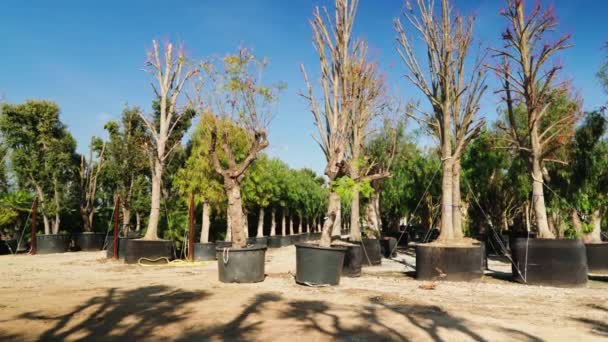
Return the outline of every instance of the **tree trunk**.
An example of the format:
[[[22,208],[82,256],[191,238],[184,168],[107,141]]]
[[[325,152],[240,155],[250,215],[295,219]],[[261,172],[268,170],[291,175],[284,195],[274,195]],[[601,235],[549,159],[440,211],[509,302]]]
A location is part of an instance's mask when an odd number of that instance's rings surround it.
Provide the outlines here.
[[[209,214],[210,210],[210,205],[208,201],[204,199],[203,203],[202,218],[202,223],[200,241],[202,243],[208,243],[209,241],[210,216]]]
[[[352,192],[351,208],[350,227],[350,237],[352,241],[361,241],[360,213],[359,206],[360,198],[360,194],[357,188],[355,187]]]
[[[249,231],[248,218],[248,214],[245,209],[244,211],[243,209],[243,233],[245,237],[245,239],[248,239],[249,237]]]
[[[442,195],[441,202],[442,208],[441,225],[441,229],[438,240],[445,242],[455,240],[453,225],[453,208],[452,204],[453,198],[453,178],[452,171],[453,161],[450,156],[443,153],[442,173]]]
[[[244,211],[243,212],[240,184],[234,179],[225,177],[224,184],[228,200],[228,216],[230,219],[230,225],[233,247],[240,248],[246,247],[247,242],[245,232]]]
[[[601,230],[602,214],[600,210],[594,210],[591,218],[591,222],[593,229],[590,233],[583,235],[583,241],[586,243],[602,243],[601,234]]]
[[[265,215],[264,208],[260,208],[259,211],[259,215],[257,229],[257,237],[263,237],[264,215]]]
[[[227,220],[226,218],[227,226],[227,230],[225,238],[225,241],[229,242],[230,240],[231,242],[231,237],[232,233],[230,216],[227,211]]]
[[[548,238],[552,239],[556,237],[550,230],[548,224],[547,214],[545,202],[543,185],[544,185],[540,156],[533,152],[532,169],[533,191],[533,205],[539,237],[540,238]],[[535,150],[533,142],[533,151]]]
[[[301,234],[302,232],[302,217],[300,213],[296,218],[297,218],[297,230],[296,230],[298,234]]]
[[[129,208],[123,204],[121,205],[122,209],[122,213],[123,217],[122,218],[123,227],[123,231],[125,235],[127,234],[130,226],[131,212],[130,208]]]
[[[462,239],[464,236],[462,224],[462,210],[461,203],[462,205],[461,194],[460,182],[461,174],[461,168],[460,159],[456,159],[452,167],[452,209],[452,220],[454,235],[454,239]]]
[[[136,212],[136,230],[138,233],[141,229],[141,214],[138,212]]]
[[[154,171],[152,175],[151,208],[149,218],[148,227],[145,235],[143,239],[146,240],[158,240],[158,225],[160,216],[161,194],[162,176],[163,170],[163,166],[160,160],[156,160],[154,166]]]
[[[80,212],[83,223],[83,231],[86,232],[91,232],[92,230],[91,224],[89,220],[89,215],[86,210],[86,209],[81,207]]]
[[[286,219],[285,210],[283,207],[281,210],[281,226],[282,236],[285,236],[286,234]]]
[[[335,227],[339,227],[339,224],[336,224],[336,221],[339,221],[340,211],[340,197],[335,191],[331,191],[329,195],[329,199],[327,212],[325,220],[323,224],[322,232],[321,237],[319,244],[322,247],[331,247],[331,238],[335,229]]]
[[[290,235],[294,235],[293,217],[293,216],[290,215],[289,220],[289,227]]]
[[[43,213],[42,215],[43,219],[45,235],[47,235],[51,234],[51,230],[50,221],[47,215]]]
[[[309,220],[306,220],[306,228],[305,232],[308,233],[310,233],[310,224]]]
[[[379,224],[380,219],[376,207],[379,206],[379,195],[376,191],[370,196],[370,200],[365,207],[364,216],[364,220],[368,227],[373,233],[376,237],[380,237],[380,222]]]
[[[578,236],[582,236],[583,234],[583,226],[577,211],[573,209],[572,211],[571,209],[571,217],[573,225],[573,227]]]
[[[274,207],[272,207],[271,212],[271,227],[270,236],[275,236],[276,234],[276,208]]]
[[[340,199],[338,197],[338,208],[336,209],[337,213],[335,218],[334,219],[333,228],[332,226],[331,236],[334,237],[340,237],[342,228],[341,205]],[[331,192],[330,195],[331,197]]]

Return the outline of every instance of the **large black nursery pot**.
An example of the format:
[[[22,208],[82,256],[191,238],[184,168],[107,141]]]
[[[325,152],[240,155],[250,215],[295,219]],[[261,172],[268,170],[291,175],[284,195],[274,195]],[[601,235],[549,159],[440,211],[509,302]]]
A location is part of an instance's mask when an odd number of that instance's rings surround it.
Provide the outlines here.
[[[257,247],[268,247],[268,237],[262,236],[264,237],[251,237],[247,239],[248,246],[249,245],[253,245]]]
[[[474,243],[470,245],[441,245],[433,243],[429,244],[418,244],[416,247],[416,278],[420,280],[466,281],[477,281],[481,279],[483,275],[484,252],[481,243]]]
[[[194,257],[194,261],[208,261],[216,259],[216,244],[211,242],[212,243],[194,243],[194,249],[193,247]]]
[[[75,240],[76,247],[82,251],[99,251],[103,248],[105,240],[106,234],[104,233],[87,232],[77,233],[74,240]]]
[[[315,244],[296,243],[296,282],[300,284],[309,285],[338,285],[340,281],[340,277],[343,267],[346,248],[334,246],[328,248],[319,246]]]
[[[118,257],[120,260],[124,260],[126,252],[126,241],[134,238],[126,237],[119,237],[118,240]],[[113,236],[108,236],[105,241],[105,245],[106,255],[107,258],[113,258],[114,249],[113,248]]]
[[[218,261],[218,265],[219,281],[225,283],[252,283],[264,281],[265,276],[265,255],[267,248],[255,246],[253,247],[240,248],[222,247],[224,248],[216,247],[216,257]]]
[[[363,238],[361,241],[361,245],[363,249],[363,255],[362,266],[373,266],[380,265],[382,257],[381,251],[380,240],[374,239]]]
[[[138,264],[143,258],[147,261],[170,260],[174,258],[174,246],[172,241],[168,240],[152,240],[130,239],[125,239],[125,256],[124,260],[126,264]]]
[[[397,239],[393,237],[383,237],[380,241],[381,253],[383,257],[387,258],[396,257],[397,255],[397,249],[396,251],[397,243]]]
[[[608,243],[588,243],[585,244],[587,260],[588,270],[589,274],[600,275],[608,275]]]
[[[514,279],[519,282],[531,285],[537,285],[561,287],[574,287],[585,286],[587,282],[587,256],[584,243],[580,240],[556,239],[532,239],[518,238],[513,241],[511,246],[513,263],[512,267],[512,271]]]
[[[281,240],[282,240],[282,236],[278,235],[273,235],[275,236],[269,236],[268,239],[268,248],[278,248],[282,247]]]
[[[0,240],[0,255],[12,254],[16,254],[17,252],[17,247],[18,241],[16,240]]]
[[[70,246],[71,242],[71,238],[69,234],[49,234],[45,235],[39,234],[36,237],[36,253],[41,254],[62,253],[67,252]]]
[[[352,243],[349,245],[340,246],[346,248],[344,255],[344,259],[342,271],[342,276],[353,277],[359,277],[361,274],[362,265],[363,257],[363,250],[360,243]]]

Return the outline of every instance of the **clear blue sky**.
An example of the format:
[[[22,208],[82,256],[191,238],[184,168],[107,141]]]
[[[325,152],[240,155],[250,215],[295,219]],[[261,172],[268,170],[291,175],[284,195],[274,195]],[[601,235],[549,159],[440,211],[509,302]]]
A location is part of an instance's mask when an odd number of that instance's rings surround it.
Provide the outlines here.
[[[265,77],[270,81],[283,81],[289,84],[279,103],[276,117],[271,126],[269,155],[280,157],[294,167],[310,167],[318,171],[324,169],[324,159],[310,135],[315,132],[306,103],[297,94],[305,87],[298,67],[302,62],[313,75],[318,69],[318,62],[311,44],[311,32],[308,22],[314,6],[330,4],[327,0],[263,0],[119,1],[5,0],[0,11],[0,96],[10,102],[20,102],[26,99],[51,99],[62,107],[62,118],[78,141],[80,151],[85,150],[91,135],[103,135],[103,123],[117,117],[126,103],[148,109],[152,96],[149,76],[142,71],[147,50],[153,39],[168,39],[183,42],[190,57],[199,58],[231,52],[241,45],[252,48],[257,55],[268,57],[271,63]],[[606,101],[594,76],[603,57],[602,44],[608,40],[605,19],[608,8],[608,0],[541,0],[555,6],[561,25],[560,30],[572,34],[575,47],[562,54],[561,62],[565,65],[564,77],[572,79],[575,87],[584,98],[585,108],[592,109]],[[357,34],[369,41],[372,57],[380,63],[389,80],[392,91],[404,99],[421,97],[403,78],[404,68],[395,50],[395,35],[391,21],[399,15],[403,5],[402,0],[361,0],[356,28]],[[506,1],[492,0],[454,0],[457,11],[464,13],[475,13],[478,17],[476,28],[477,37],[486,45],[499,46],[498,36],[507,23],[497,14]],[[490,119],[494,117],[498,100],[490,90],[483,102],[483,111]],[[497,89],[496,83],[491,79],[491,90]]]

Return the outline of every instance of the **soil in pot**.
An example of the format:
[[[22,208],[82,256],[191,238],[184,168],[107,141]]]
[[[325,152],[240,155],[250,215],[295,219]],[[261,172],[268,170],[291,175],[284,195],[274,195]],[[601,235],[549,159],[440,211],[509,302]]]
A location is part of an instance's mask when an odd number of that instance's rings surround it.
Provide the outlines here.
[[[513,264],[512,267],[513,276],[516,281],[532,285],[537,285],[561,287],[574,287],[585,286],[587,282],[587,256],[585,246],[583,242],[579,240],[555,239],[532,239],[518,238],[511,242]]]
[[[123,237],[119,237],[118,240],[118,255],[120,260],[124,260],[125,256],[126,248],[126,241],[132,239],[132,238]],[[106,244],[105,242],[106,248],[106,257],[109,258],[113,258],[114,249],[113,248],[113,236],[108,236],[106,239]]]
[[[361,245],[352,243],[354,244],[350,244],[340,245],[336,247],[345,247],[346,249],[344,256],[343,268],[341,275],[349,277],[357,277],[361,276],[362,263],[363,259],[363,251]]]
[[[0,255],[15,254],[17,253],[17,247],[18,241],[16,240],[0,240]]]
[[[194,261],[208,261],[216,259],[216,243],[194,243]]]
[[[303,243],[296,243],[296,282],[300,284],[311,285],[337,285],[339,284],[343,266],[345,253],[347,249],[344,247],[333,247],[327,248],[316,245]]]
[[[78,233],[75,237],[75,243],[78,250],[85,251],[98,251],[102,250],[104,243],[106,235],[105,233],[84,232]]]
[[[62,253],[67,252],[70,246],[71,242],[71,238],[69,234],[50,234],[46,235],[36,235],[36,253],[41,254]]]
[[[140,262],[140,260],[145,261],[152,261],[164,259],[168,261],[174,258],[174,249],[173,242],[169,240],[151,240],[129,239],[125,239],[125,256],[124,260],[126,264],[136,264]]]
[[[600,275],[608,275],[608,243],[590,243],[586,244],[585,243],[588,268],[589,274]]]
[[[263,281],[265,277],[265,259],[266,247],[229,248],[218,248],[216,250],[216,257],[218,261],[218,267],[219,281],[226,283],[253,283]]]
[[[416,278],[420,280],[464,281],[477,281],[481,279],[483,275],[483,270],[484,252],[481,243],[475,242],[463,243],[459,245],[445,244],[436,243],[420,244],[416,246]]]
[[[363,255],[362,266],[373,266],[380,265],[381,263],[382,254],[381,253],[380,240],[376,239],[372,239],[362,238],[361,243],[363,250]]]
[[[397,240],[393,237],[385,237],[380,240],[381,252],[382,256],[386,258],[396,257],[397,256],[397,252],[396,248],[397,244]]]

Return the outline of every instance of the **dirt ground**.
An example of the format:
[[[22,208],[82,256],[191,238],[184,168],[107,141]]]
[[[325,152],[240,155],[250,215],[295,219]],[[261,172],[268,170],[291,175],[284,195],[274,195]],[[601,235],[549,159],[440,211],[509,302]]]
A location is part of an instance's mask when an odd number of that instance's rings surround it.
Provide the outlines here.
[[[488,273],[480,283],[437,283],[435,288],[413,278],[414,257],[401,252],[395,260],[383,259],[382,266],[364,268],[361,278],[343,278],[337,287],[313,288],[294,284],[295,246],[268,250],[265,281],[257,284],[222,284],[217,279],[217,262],[194,266],[132,266],[106,260],[104,252],[87,252],[32,256],[0,256],[0,341],[67,340],[139,341],[143,340],[312,341],[340,340],[357,341],[393,340],[427,341],[559,341],[587,341],[608,339],[608,278],[591,280],[586,288],[573,289],[543,288],[512,283],[508,279],[509,264],[491,259]]]

